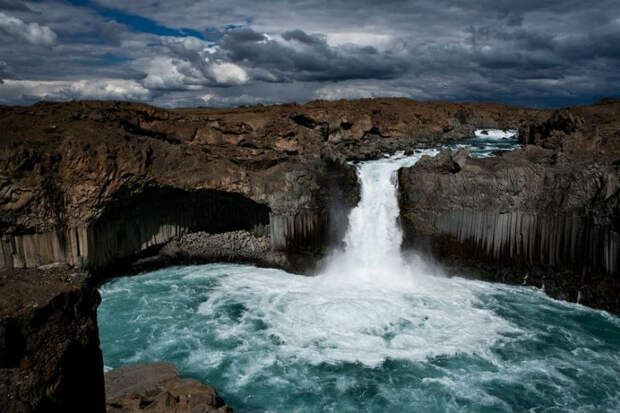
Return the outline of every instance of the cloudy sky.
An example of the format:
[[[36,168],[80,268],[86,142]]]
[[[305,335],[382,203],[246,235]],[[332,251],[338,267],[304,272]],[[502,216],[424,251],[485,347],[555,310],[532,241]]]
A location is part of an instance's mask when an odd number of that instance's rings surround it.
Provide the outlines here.
[[[36,1],[0,0],[0,104],[28,104],[41,100],[106,99],[144,101],[167,107],[190,106],[217,106],[382,96],[403,96],[421,100],[488,100],[535,106],[556,106],[594,102],[604,96],[620,96],[620,0],[422,0],[416,1],[394,0],[208,0],[200,1],[176,0],[52,0]]]

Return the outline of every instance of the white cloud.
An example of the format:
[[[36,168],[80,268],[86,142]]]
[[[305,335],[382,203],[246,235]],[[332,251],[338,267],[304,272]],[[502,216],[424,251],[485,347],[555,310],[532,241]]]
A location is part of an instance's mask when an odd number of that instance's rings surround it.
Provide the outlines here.
[[[151,89],[175,90],[200,88],[200,83],[202,83],[202,73],[198,70],[188,61],[181,59],[177,59],[165,56],[158,56],[148,61],[147,76],[143,82],[144,86]]]
[[[389,88],[384,85],[379,86],[355,84],[348,84],[343,85],[329,85],[319,88],[314,91],[314,97],[318,99],[328,100],[349,99],[357,99],[381,97],[412,97],[422,98],[421,93],[416,93],[413,97],[411,92],[409,91],[418,92],[410,89],[404,91],[398,88]]]
[[[94,97],[98,99],[144,99],[149,97],[150,92],[140,84],[132,80],[120,79],[101,79],[93,81],[87,80],[82,80],[71,83],[69,89],[73,95],[83,98],[90,98]]]
[[[212,74],[215,80],[218,84],[233,84],[238,85],[243,84],[248,82],[249,77],[246,71],[241,67],[235,64],[227,62],[214,62],[211,67]]]
[[[49,81],[15,80],[4,79],[4,84],[0,84],[0,101],[8,102],[42,100],[98,99],[103,100],[146,100],[150,98],[150,92],[140,84],[132,80],[120,79],[104,79],[69,81]]]
[[[205,42],[181,39],[177,40],[165,38],[164,42],[171,55],[162,55],[144,59],[138,59],[133,63],[137,70],[145,70],[146,76],[142,84],[149,89],[170,90],[199,90],[205,87],[214,85],[231,86],[244,84],[248,82],[250,77],[244,68],[236,64],[224,60],[210,58],[216,51]]]
[[[231,96],[221,96],[214,94],[209,93],[198,98],[206,104],[213,107],[225,107],[241,105],[253,105],[264,101],[264,98],[261,96],[252,96],[247,94],[243,94]]]
[[[195,37],[190,36],[184,37],[175,37],[163,36],[160,38],[162,44],[167,47],[172,51],[179,54],[184,54],[190,52],[200,52],[212,45],[211,43],[201,40]]]
[[[57,37],[56,33],[48,27],[40,25],[36,22],[30,23],[26,23],[22,20],[16,17],[10,16],[0,11],[0,30],[19,40],[35,45],[46,46],[52,46],[56,43]]]
[[[200,99],[206,103],[213,100],[216,96],[212,94],[206,94],[200,97]]]
[[[391,35],[365,32],[332,32],[326,34],[326,39],[329,46],[335,47],[347,44],[353,44],[361,46],[373,46],[380,50],[387,48],[394,39]]]

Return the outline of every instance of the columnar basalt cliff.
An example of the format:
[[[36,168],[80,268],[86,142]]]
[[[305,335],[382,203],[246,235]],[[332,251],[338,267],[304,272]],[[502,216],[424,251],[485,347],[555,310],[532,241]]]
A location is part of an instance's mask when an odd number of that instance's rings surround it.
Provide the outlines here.
[[[481,159],[468,158],[466,151],[453,155],[447,151],[434,158],[422,159],[417,165],[399,171],[401,218],[407,244],[428,246],[435,257],[445,263],[453,265],[462,273],[468,268],[477,275],[497,280],[538,285],[554,296],[617,312],[620,308],[620,134],[618,127],[620,103],[611,101],[590,107],[553,111],[546,120],[520,128],[520,138],[526,147],[497,157]]]
[[[272,250],[285,252],[286,259],[274,264],[293,271],[307,271],[330,239],[335,239],[342,222],[329,213],[355,205],[357,190],[355,173],[345,160],[371,158],[416,144],[465,136],[478,126],[518,126],[543,117],[543,112],[494,104],[419,103],[403,99],[380,99],[349,102],[313,102],[302,106],[287,105],[226,110],[200,109],[163,110],[140,104],[103,102],[42,103],[29,107],[0,107],[0,171],[0,267],[29,268],[59,262],[95,271],[155,250],[170,240],[195,231],[215,233],[242,230],[268,234]]]

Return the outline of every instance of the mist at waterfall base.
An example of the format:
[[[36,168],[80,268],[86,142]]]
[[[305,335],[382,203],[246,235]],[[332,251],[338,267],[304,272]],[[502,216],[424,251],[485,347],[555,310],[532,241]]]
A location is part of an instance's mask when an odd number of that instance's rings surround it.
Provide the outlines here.
[[[582,306],[553,300],[539,290],[443,276],[438,268],[416,255],[403,256],[400,251],[401,233],[396,221],[398,210],[394,173],[399,167],[413,165],[423,153],[437,153],[426,149],[411,157],[397,156],[358,165],[362,201],[351,213],[343,249],[332,252],[320,276],[303,277],[276,270],[243,265],[219,264],[169,268],[137,276],[114,279],[101,287],[103,300],[99,310],[101,345],[107,369],[140,362],[164,360],[175,363],[184,377],[195,377],[216,387],[227,403],[241,412],[546,412],[620,412],[620,318]]]

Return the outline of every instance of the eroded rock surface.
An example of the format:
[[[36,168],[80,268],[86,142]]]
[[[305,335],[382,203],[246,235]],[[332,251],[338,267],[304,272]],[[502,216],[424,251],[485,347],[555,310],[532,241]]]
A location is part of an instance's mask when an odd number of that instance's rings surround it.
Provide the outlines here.
[[[165,110],[139,104],[108,102],[41,103],[30,107],[0,107],[0,295],[0,402],[4,412],[105,411],[103,369],[96,324],[97,291],[78,270],[102,271],[122,261],[132,262],[150,255],[166,259],[249,261],[301,271],[323,253],[329,240],[339,241],[346,226],[347,212],[358,200],[356,173],[345,161],[380,157],[384,153],[471,135],[475,128],[517,128],[525,149],[487,159],[468,159],[466,151],[425,160],[399,173],[402,220],[407,243],[429,248],[440,261],[491,279],[542,285],[555,296],[619,312],[619,240],[620,101],[555,111],[518,108],[495,104],[423,103],[402,99],[376,99],[228,109],[189,109]],[[108,373],[108,409],[115,411],[228,411],[213,389],[192,380],[179,379],[175,369],[159,366],[154,373]]]
[[[179,373],[172,363],[156,362],[121,367],[105,373],[106,401],[107,413],[132,413],[136,412],[171,413],[234,413],[233,409],[227,405],[218,395],[215,389],[202,383],[197,380],[179,377]]]
[[[139,257],[184,234],[199,231],[211,232],[253,231],[254,227],[269,225],[271,249],[291,255],[291,261],[311,255],[318,256],[343,220],[331,213],[355,206],[357,186],[355,174],[346,160],[376,158],[387,152],[409,148],[414,144],[429,143],[470,135],[476,127],[518,127],[545,116],[545,111],[510,107],[499,104],[422,103],[403,99],[376,99],[359,101],[313,102],[303,105],[280,105],[230,109],[188,109],[166,110],[140,104],[109,102],[42,103],[28,107],[0,107],[0,232],[0,267],[31,268],[59,261],[90,270],[101,269],[120,260]]]
[[[14,270],[0,270],[0,410],[7,413],[92,412],[104,412],[103,365],[99,344],[96,310],[100,300],[97,290],[88,283],[88,276],[63,266],[54,266],[44,269]]]
[[[406,241],[410,245],[429,248],[436,258],[463,273],[468,266],[471,274],[495,280],[538,285],[554,296],[620,313],[620,126],[620,103],[608,103],[589,107],[558,110],[539,123],[533,123],[519,135],[526,146],[522,149],[491,158],[463,160],[463,153],[452,155],[447,151],[434,158],[422,158],[414,167],[399,170],[401,215]]]

